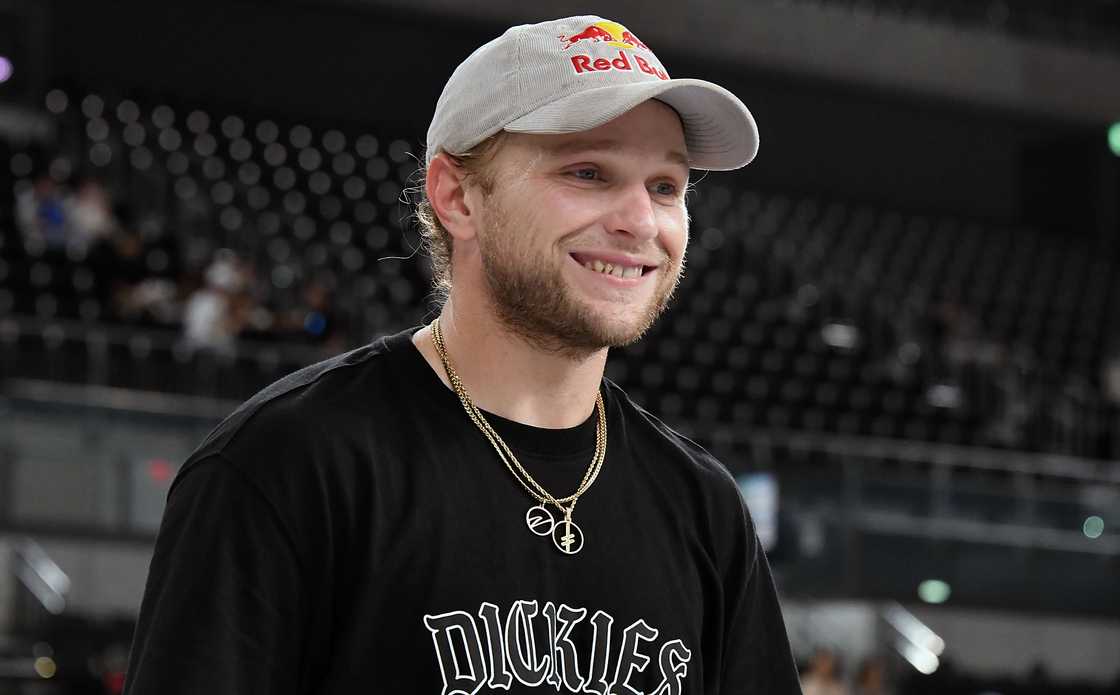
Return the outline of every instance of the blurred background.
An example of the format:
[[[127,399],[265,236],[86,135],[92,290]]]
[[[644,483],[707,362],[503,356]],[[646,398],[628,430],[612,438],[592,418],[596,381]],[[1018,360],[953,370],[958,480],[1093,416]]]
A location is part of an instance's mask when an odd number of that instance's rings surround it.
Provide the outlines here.
[[[642,343],[613,353],[608,374],[643,404],[718,454],[738,478],[772,560],[807,695],[1120,693],[1120,75],[1120,0],[740,0],[556,2],[542,10],[516,0],[364,0],[193,2],[0,0],[0,694],[118,693],[165,495],[181,461],[220,419],[263,385],[296,368],[430,319],[429,276],[408,204],[431,111],[449,73],[471,50],[512,25],[590,11],[623,22],[654,49],[675,77],[702,77],[726,85],[751,107],[763,133],[759,158],[743,172],[697,176],[688,271],[674,308]]]

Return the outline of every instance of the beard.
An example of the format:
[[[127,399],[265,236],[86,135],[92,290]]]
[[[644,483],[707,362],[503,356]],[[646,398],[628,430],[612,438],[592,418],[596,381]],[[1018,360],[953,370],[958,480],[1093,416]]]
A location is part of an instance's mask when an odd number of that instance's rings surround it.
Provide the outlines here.
[[[635,319],[621,320],[603,314],[576,297],[564,277],[563,266],[568,260],[556,255],[542,255],[531,243],[534,232],[531,224],[519,224],[493,196],[488,196],[484,215],[485,231],[477,237],[491,309],[507,329],[539,349],[579,361],[604,348],[620,347],[634,343],[648,331],[669,305],[683,274],[684,258],[675,268],[662,251],[663,261],[655,272],[660,273],[654,293]]]

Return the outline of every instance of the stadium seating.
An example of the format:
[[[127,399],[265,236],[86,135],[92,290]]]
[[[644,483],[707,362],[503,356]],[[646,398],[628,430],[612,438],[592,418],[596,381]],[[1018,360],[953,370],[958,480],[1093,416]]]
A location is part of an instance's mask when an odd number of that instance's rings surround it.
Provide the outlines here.
[[[59,130],[56,145],[15,148],[7,156],[0,252],[0,315],[0,349],[15,375],[240,399],[280,375],[338,348],[419,323],[428,317],[429,270],[417,256],[420,239],[410,220],[407,191],[418,183],[419,144],[354,127],[235,115],[200,106],[54,90],[45,102]],[[675,422],[727,428],[806,431],[1050,452],[1086,457],[1115,457],[1117,411],[1100,383],[1116,335],[1106,313],[1118,298],[1116,263],[1076,240],[1055,238],[1038,230],[779,191],[740,190],[713,180],[691,194],[692,234],[687,269],[674,306],[648,339],[615,353],[607,375],[625,385],[635,399]],[[297,304],[308,282],[321,283],[331,294],[330,321],[340,340],[327,344],[248,324],[233,350],[212,356],[183,347],[181,308],[223,248],[246,264],[252,310],[276,315]],[[44,176],[75,187],[92,178],[108,189],[117,219],[136,234],[113,247],[31,234],[18,222],[19,204]],[[120,287],[160,279],[172,295],[131,314],[121,309]]]

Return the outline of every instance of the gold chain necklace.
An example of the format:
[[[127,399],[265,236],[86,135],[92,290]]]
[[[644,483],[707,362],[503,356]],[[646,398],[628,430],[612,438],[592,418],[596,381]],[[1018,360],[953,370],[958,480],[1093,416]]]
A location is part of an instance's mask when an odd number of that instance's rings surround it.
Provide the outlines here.
[[[592,461],[576,491],[567,497],[555,498],[527,472],[510,449],[493,428],[470,398],[460,378],[449,361],[438,318],[431,323],[433,341],[451,385],[471,420],[482,431],[512,475],[539,504],[529,509],[526,514],[526,522],[530,530],[538,536],[551,536],[554,543],[561,552],[571,555],[577,553],[584,545],[584,536],[582,530],[571,519],[578,498],[593,484],[599,473],[605,458],[607,433],[605,408],[601,393],[597,393],[596,404],[598,419],[596,434],[596,446]],[[563,521],[558,523],[545,504],[554,505],[563,515]]]

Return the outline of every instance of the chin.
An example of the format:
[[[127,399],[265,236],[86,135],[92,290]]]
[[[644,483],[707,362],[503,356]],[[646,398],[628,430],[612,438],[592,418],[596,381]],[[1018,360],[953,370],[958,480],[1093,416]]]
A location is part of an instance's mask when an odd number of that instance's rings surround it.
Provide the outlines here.
[[[601,315],[595,326],[589,326],[589,332],[593,332],[599,336],[604,347],[621,347],[632,344],[642,338],[655,322],[650,319],[648,308],[640,311],[628,312],[622,315]]]

